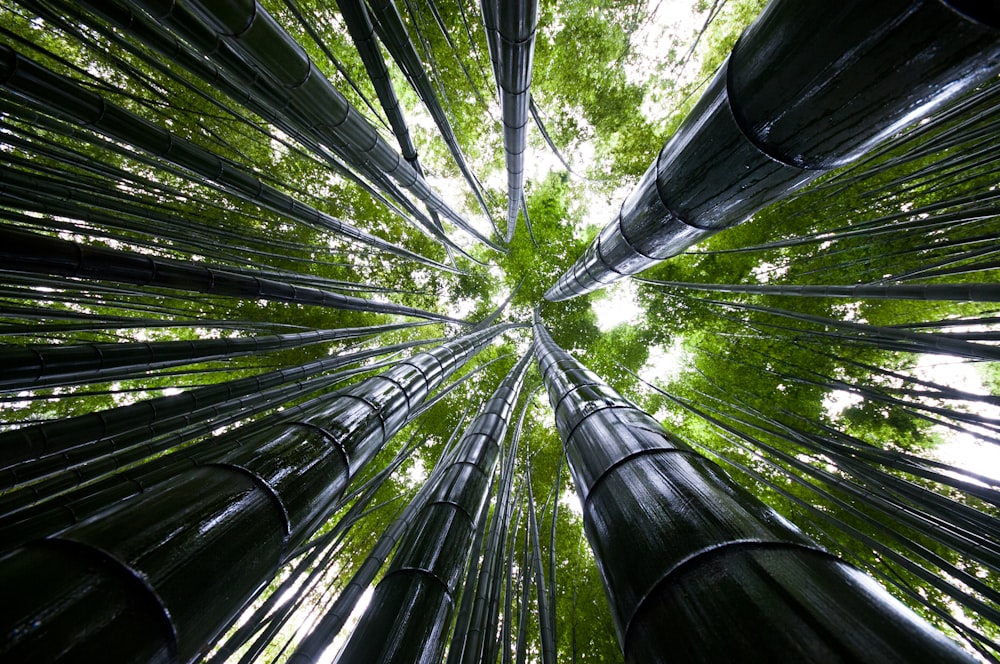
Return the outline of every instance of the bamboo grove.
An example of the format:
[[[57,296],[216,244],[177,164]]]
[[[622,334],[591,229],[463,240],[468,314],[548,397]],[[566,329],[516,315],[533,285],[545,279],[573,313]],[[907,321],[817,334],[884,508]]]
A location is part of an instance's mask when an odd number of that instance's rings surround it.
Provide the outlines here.
[[[0,620],[2,661],[241,662],[1000,661],[1000,283],[999,279],[1000,13],[994,4],[946,0],[822,3],[792,1],[427,0],[0,0]]]

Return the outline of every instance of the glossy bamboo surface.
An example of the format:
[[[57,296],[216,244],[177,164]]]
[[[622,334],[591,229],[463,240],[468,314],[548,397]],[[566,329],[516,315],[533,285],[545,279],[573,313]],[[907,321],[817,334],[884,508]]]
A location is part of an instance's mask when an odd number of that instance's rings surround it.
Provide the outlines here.
[[[137,371],[145,371],[226,358],[354,338],[411,327],[413,322],[365,327],[307,331],[299,333],[231,338],[122,343],[54,344],[0,347],[0,365],[5,368],[0,380],[0,390],[9,391],[53,385],[65,385],[131,375]]]
[[[851,162],[894,133],[926,117],[997,74],[1000,63],[1000,33],[989,3],[959,3],[969,11],[965,15],[941,0],[894,0],[875,3],[857,0],[835,4],[774,0],[746,31],[695,107],[621,206],[620,212],[569,270],[544,295],[556,302],[596,290],[625,276],[638,273],[712,235],[747,220],[755,212],[787,196],[830,169]]]
[[[411,307],[388,302],[377,302],[322,289],[298,285],[199,262],[160,258],[151,255],[79,243],[54,237],[3,227],[0,231],[0,257],[6,269],[19,273],[55,275],[153,286],[229,297],[258,299],[328,307],[346,310],[415,316],[426,319],[459,321]]]
[[[282,89],[285,102],[282,106],[305,120],[310,130],[330,144],[341,148],[348,159],[363,171],[374,170],[393,180],[417,198],[464,228],[469,225],[464,218],[445,203],[438,193],[432,190],[421,175],[388,144],[381,138],[376,130],[327,79],[301,46],[289,35],[266,9],[257,2],[227,2],[223,0],[194,0],[185,3],[165,2],[158,0],[138,0],[134,2],[166,25],[184,31],[199,23],[206,26],[244,60]],[[212,59],[215,45],[204,51]]]
[[[352,634],[338,660],[345,664],[352,662],[387,663],[438,662],[443,655],[457,594],[469,560],[475,528],[484,507],[490,483],[509,420],[531,358],[528,352],[510,372],[471,423],[451,456],[440,463],[448,463],[436,478],[424,502],[392,560],[386,574],[376,587],[371,603]]]
[[[525,152],[527,144],[527,126],[530,121],[529,109],[531,76],[538,8],[536,0],[483,0],[482,6],[500,102],[508,179],[506,241],[510,242],[513,238],[524,195]]]
[[[48,69],[21,55],[9,46],[0,44],[0,85],[41,112],[63,118],[165,160],[215,184],[228,192],[272,211],[316,227],[324,228],[393,254],[434,266],[448,268],[417,254],[367,233],[343,221],[296,200],[287,194],[265,183],[234,162],[225,159],[119,106],[70,79]]]
[[[195,661],[220,630],[271,577],[288,551],[318,527],[351,479],[404,423],[427,393],[508,326],[498,326],[459,337],[402,362],[382,374],[339,392],[340,398],[320,401],[294,421],[278,420],[256,446],[236,449],[215,463],[188,469],[48,538],[17,548],[0,558],[0,585],[14,590],[6,595],[2,631],[13,636],[4,642],[0,657],[8,661],[78,661],[77,652],[109,652],[120,661],[158,661],[166,653],[177,652],[174,661]],[[107,623],[109,612],[121,620],[135,620],[133,613],[152,603],[160,608],[148,613],[159,626],[146,632],[160,634],[159,643],[108,641],[122,631]],[[103,558],[107,565],[87,567],[87,573],[69,578],[59,572],[59,556],[39,552],[77,550],[81,560]],[[51,588],[44,601],[32,599],[35,585],[51,584],[48,579],[64,580]],[[110,588],[117,583],[117,592],[83,593],[77,589],[92,587]],[[95,620],[76,622],[68,617],[92,615]],[[138,583],[146,593],[135,591]]]
[[[972,658],[858,571],[823,550],[791,524],[730,479],[722,469],[672,437],[652,417],[638,409],[557,346],[536,317],[536,356],[556,417],[556,422],[583,508],[584,528],[602,576],[626,662],[723,662],[850,661],[969,662]]]

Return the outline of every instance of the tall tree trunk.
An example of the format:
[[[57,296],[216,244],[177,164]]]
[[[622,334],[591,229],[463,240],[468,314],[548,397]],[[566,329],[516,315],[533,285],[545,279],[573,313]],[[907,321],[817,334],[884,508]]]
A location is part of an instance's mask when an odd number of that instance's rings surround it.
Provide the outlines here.
[[[401,427],[430,391],[497,335],[511,325],[468,334],[402,362],[386,372],[339,392],[340,396],[295,421],[281,421],[259,445],[229,453],[217,463],[184,472],[51,537],[17,548],[0,560],[0,578],[7,593],[0,620],[8,638],[1,654],[11,661],[99,661],[112,652],[123,661],[191,661],[201,656],[220,630],[273,573],[286,554],[314,531],[352,478]]]
[[[618,216],[544,296],[554,302],[596,290],[627,275],[638,273],[711,235],[744,221],[757,211],[796,190],[830,169],[849,163],[892,134],[926,116],[996,75],[1000,54],[1000,30],[990,26],[989,9],[963,1],[896,0],[877,3],[856,0],[830,5],[804,5],[794,0],[775,0],[737,42],[729,59],[689,115],[624,202]]]
[[[667,433],[652,417],[638,409],[556,345],[536,316],[536,355],[583,508],[584,526],[603,577],[619,638],[627,662],[706,661],[855,661],[970,662],[971,657],[916,616],[865,575],[825,551],[733,481],[719,467]]]

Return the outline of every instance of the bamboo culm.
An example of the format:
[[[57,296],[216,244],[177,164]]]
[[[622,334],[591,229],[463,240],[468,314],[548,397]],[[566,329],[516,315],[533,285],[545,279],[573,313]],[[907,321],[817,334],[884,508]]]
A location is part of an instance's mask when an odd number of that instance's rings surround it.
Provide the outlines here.
[[[3,657],[13,660],[53,661],[72,646],[73,657],[93,661],[111,650],[132,661],[195,660],[246,600],[269,579],[287,551],[311,534],[350,481],[409,417],[428,392],[508,326],[499,326],[455,339],[403,362],[382,374],[339,392],[339,397],[296,421],[284,421],[255,449],[237,450],[214,464],[188,470],[51,537],[14,549],[0,560],[0,575],[11,599],[0,618],[5,633],[19,635],[4,643]]]
[[[486,500],[487,492],[510,416],[520,391],[531,354],[526,354],[511,371],[466,430],[453,457],[441,473],[398,549],[384,577],[376,586],[372,600],[339,657],[339,662],[394,662],[437,661],[442,657],[460,582],[468,562],[475,529]]]
[[[232,194],[305,224],[335,232],[384,251],[440,269],[449,271],[453,269],[367,233],[301,202],[265,183],[241,167],[145,119],[66,78],[24,57],[6,45],[0,45],[0,85],[43,112],[63,117],[186,169],[220,186]]]
[[[827,171],[853,161],[896,132],[929,115],[995,76],[1000,62],[1000,30],[991,26],[987,9],[974,10],[966,2],[930,2],[902,0],[875,5],[861,0],[840,3],[837,7],[806,6],[791,0],[774,0],[742,35],[729,57],[692,111],[664,147],[611,222],[573,265],[544,295],[550,301],[562,300],[599,289],[628,275],[636,274],[718,232],[743,222],[758,210],[791,194]]]
[[[726,661],[827,661],[840,658],[874,662],[897,660],[936,662],[970,662],[969,656],[889,595],[873,581],[825,551],[735,483],[721,469],[666,432],[658,422],[623,398],[553,342],[536,315],[536,355],[583,508],[584,525],[603,578],[626,662],[657,662],[678,659]]]

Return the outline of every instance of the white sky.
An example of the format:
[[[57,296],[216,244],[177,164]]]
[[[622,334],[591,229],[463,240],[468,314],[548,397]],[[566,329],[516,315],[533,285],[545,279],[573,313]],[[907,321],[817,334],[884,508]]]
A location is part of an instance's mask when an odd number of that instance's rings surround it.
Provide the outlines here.
[[[683,339],[675,338],[669,347],[661,346],[653,346],[643,367],[637,372],[642,379],[650,383],[665,385],[680,376],[690,361],[690,356],[683,347]]]
[[[343,628],[326,649],[324,650],[316,661],[316,664],[331,664],[340,651],[346,643],[348,637],[353,631],[361,617],[369,605],[373,595],[373,587],[369,586],[358,600],[357,604],[345,623]]]
[[[934,426],[935,431],[941,434],[947,442],[932,450],[932,456],[942,461],[953,464],[968,470],[1000,480],[1000,446],[978,441],[971,433],[962,433],[940,426]],[[975,394],[988,395],[989,391],[973,365],[957,357],[938,355],[922,355],[913,372],[916,377]],[[1000,410],[995,406],[979,402],[967,402],[962,410],[1000,421]]]
[[[942,437],[945,442],[926,453],[930,457],[984,475],[1000,480],[1000,446],[979,441],[972,433],[964,433],[939,425],[934,425],[931,430]],[[910,374],[922,380],[932,381],[944,386],[976,394],[985,395],[990,394],[973,365],[960,358],[942,355],[922,355]],[[864,398],[854,393],[839,390],[830,392],[824,400],[825,411],[834,419],[847,408],[862,402]],[[1000,422],[1000,408],[979,402],[964,402],[959,406],[952,402],[943,404],[933,400],[927,400],[928,404],[939,405],[992,418]]]
[[[635,283],[630,279],[623,279],[604,289],[592,303],[592,308],[597,318],[597,325],[601,332],[607,332],[622,324],[633,324],[639,322],[643,313],[637,301]]]

